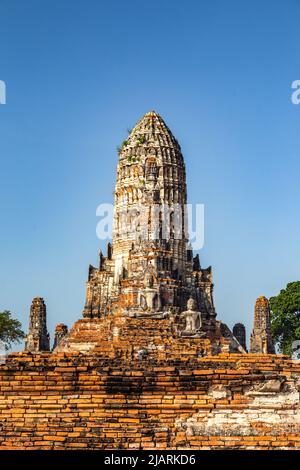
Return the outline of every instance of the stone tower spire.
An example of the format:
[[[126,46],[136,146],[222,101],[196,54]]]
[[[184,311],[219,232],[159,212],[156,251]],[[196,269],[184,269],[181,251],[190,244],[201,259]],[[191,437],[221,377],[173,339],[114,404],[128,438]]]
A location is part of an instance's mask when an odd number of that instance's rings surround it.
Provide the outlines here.
[[[121,275],[123,266],[127,269],[127,264],[133,242],[136,242],[140,238],[143,242],[143,248],[152,252],[154,248],[160,251],[156,258],[159,264],[159,258],[165,258],[166,271],[176,270],[181,279],[185,279],[186,271],[186,239],[184,235],[184,206],[186,202],[186,184],[185,167],[180,147],[173,135],[160,116],[152,110],[140,120],[120,149],[115,190],[115,210],[113,240],[114,257],[116,262],[115,267],[116,279]],[[178,210],[179,216],[181,216],[180,226],[181,236],[176,238],[172,223],[174,205]],[[165,207],[165,213],[161,212],[156,218],[154,208]],[[131,232],[129,228],[130,222],[133,222]],[[137,222],[136,215],[137,211],[139,216]],[[154,226],[155,222],[157,223],[155,232]]]
[[[43,299],[39,297],[33,299],[30,311],[29,332],[26,338],[25,343],[25,350],[33,352],[48,351],[50,350],[50,339],[48,331],[47,333],[46,314],[46,306]]]
[[[253,353],[274,354],[275,350],[270,330],[270,310],[269,303],[267,298],[261,295],[256,301],[254,315],[254,321],[253,328],[250,339],[250,352]]]
[[[152,110],[143,116],[120,147],[115,190],[114,223],[112,245],[109,244],[107,256],[100,255],[99,269],[90,265],[86,301],[83,316],[90,318],[100,317],[121,306],[127,315],[150,315],[176,308],[180,310],[186,309],[187,300],[192,297],[196,300],[197,309],[204,313],[202,318],[215,318],[212,293],[213,289],[211,268],[201,269],[199,257],[193,260],[192,250],[188,244],[186,209],[187,198],[185,165],[179,144],[161,117]]]

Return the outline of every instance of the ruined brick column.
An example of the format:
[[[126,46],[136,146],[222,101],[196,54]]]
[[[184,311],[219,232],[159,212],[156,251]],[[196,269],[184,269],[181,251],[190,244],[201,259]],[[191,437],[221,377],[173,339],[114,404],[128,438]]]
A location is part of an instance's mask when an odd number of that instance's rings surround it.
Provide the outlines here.
[[[55,332],[54,342],[53,346],[53,350],[60,344],[61,340],[65,337],[68,332],[68,326],[62,323],[60,323],[56,325]]]
[[[245,351],[247,351],[246,342],[246,331],[245,327],[242,323],[238,323],[234,325],[233,330],[233,334],[238,341],[240,345],[244,348]]]
[[[44,302],[43,298],[37,297],[33,299],[30,311],[29,330],[28,334],[25,341],[25,350],[31,352],[50,351],[50,338],[49,334],[47,330],[46,306]]]
[[[267,298],[261,295],[256,301],[254,315],[254,321],[253,328],[250,339],[250,352],[252,353],[275,354],[275,349],[271,335],[270,328],[270,310],[269,303]]]

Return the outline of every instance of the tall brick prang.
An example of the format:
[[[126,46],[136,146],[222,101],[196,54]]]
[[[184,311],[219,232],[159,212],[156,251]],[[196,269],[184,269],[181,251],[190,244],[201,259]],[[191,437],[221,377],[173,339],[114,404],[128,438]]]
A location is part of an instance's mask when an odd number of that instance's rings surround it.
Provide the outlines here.
[[[254,315],[254,321],[253,328],[250,339],[250,352],[255,353],[272,354],[276,353],[271,335],[270,326],[270,311],[269,302],[267,298],[261,295],[256,301]]]
[[[112,245],[108,244],[107,257],[100,253],[99,269],[90,265],[87,287],[87,293],[83,316],[87,318],[99,318],[113,311],[115,305],[124,306],[124,314],[135,315],[144,315],[163,314],[171,309],[184,310],[190,297],[194,298],[203,318],[207,320],[215,319],[216,314],[213,299],[212,271],[210,267],[206,269],[201,268],[198,256],[193,259],[192,251],[188,242],[186,210],[187,197],[185,164],[180,146],[170,130],[158,114],[151,110],[138,122],[120,148],[115,189],[115,207]]]
[[[50,351],[50,338],[49,334],[47,330],[47,321],[46,306],[44,302],[43,298],[37,297],[33,299],[30,311],[29,330],[28,334],[25,341],[25,350],[31,352]]]

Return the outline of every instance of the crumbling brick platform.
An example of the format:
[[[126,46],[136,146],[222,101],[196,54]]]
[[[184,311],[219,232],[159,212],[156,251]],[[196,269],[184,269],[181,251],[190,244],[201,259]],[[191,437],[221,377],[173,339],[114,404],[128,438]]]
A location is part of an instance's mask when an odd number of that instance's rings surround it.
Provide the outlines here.
[[[0,449],[210,449],[300,449],[299,381],[300,377],[300,363],[278,355],[238,354],[221,354],[182,361],[178,359],[159,360],[149,357],[138,360],[89,354],[60,352],[55,354],[47,353],[13,353],[0,368]]]

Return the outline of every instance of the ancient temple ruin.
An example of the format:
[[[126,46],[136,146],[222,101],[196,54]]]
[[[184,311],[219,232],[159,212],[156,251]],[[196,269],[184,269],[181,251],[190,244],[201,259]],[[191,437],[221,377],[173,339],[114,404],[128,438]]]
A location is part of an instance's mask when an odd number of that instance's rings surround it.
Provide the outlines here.
[[[235,325],[232,332],[225,324],[218,320],[214,305],[212,267],[202,268],[198,254],[194,255],[188,238],[187,199],[185,164],[179,144],[161,117],[152,110],[143,116],[120,147],[116,178],[112,243],[108,243],[106,256],[100,250],[98,266],[89,268],[83,319],[77,321],[69,331],[66,325],[58,324],[56,328],[53,350],[91,352],[105,347],[116,354],[134,357],[142,352],[155,356],[158,352],[167,354],[170,347],[180,355],[183,348],[189,354],[202,356],[208,354],[247,352],[245,326],[240,323]],[[259,353],[274,352],[270,334],[267,299],[262,297],[256,302],[254,328],[251,338],[251,351]],[[42,300],[34,299],[26,348],[31,351],[49,350],[49,342],[46,329],[45,306]]]
[[[180,345],[184,338],[193,344],[194,354],[204,354],[210,351],[246,352],[244,348],[226,325],[217,320],[213,297],[212,267],[201,268],[199,255],[194,256],[187,234],[187,195],[185,165],[179,144],[161,117],[153,111],[144,115],[120,147],[115,189],[113,236],[108,246],[106,256],[100,251],[98,267],[89,266],[86,300],[83,312],[84,320],[79,320],[56,347],[56,351],[90,351],[109,341],[118,349],[118,354],[125,354],[120,345],[123,340],[131,345],[132,328],[140,338],[132,343],[145,351],[154,352],[153,343],[157,332],[164,325],[164,336]],[[159,351],[166,349],[166,341],[161,337]],[[190,308],[186,308],[190,298]],[[132,351],[133,356],[139,351]],[[197,323],[192,319],[197,317]]]
[[[254,325],[250,341],[250,354],[246,350],[246,333],[244,325],[237,323],[232,331],[217,318],[213,300],[212,268],[202,269],[198,255],[193,256],[186,227],[187,221],[183,212],[187,198],[184,162],[179,144],[159,115],[151,111],[141,119],[120,148],[115,191],[115,205],[113,237],[106,254],[100,253],[98,266],[89,268],[86,300],[82,317],[69,329],[62,323],[56,326],[53,350],[49,352],[49,337],[46,324],[46,306],[42,298],[34,299],[30,314],[30,322],[25,351],[9,355],[0,367],[0,449],[27,449],[32,450],[87,449],[166,450],[233,449],[299,449],[300,417],[300,365],[286,356],[275,354],[270,332],[270,313],[268,301],[265,297],[258,298],[255,306]],[[161,205],[172,209],[158,214],[152,209]]]

